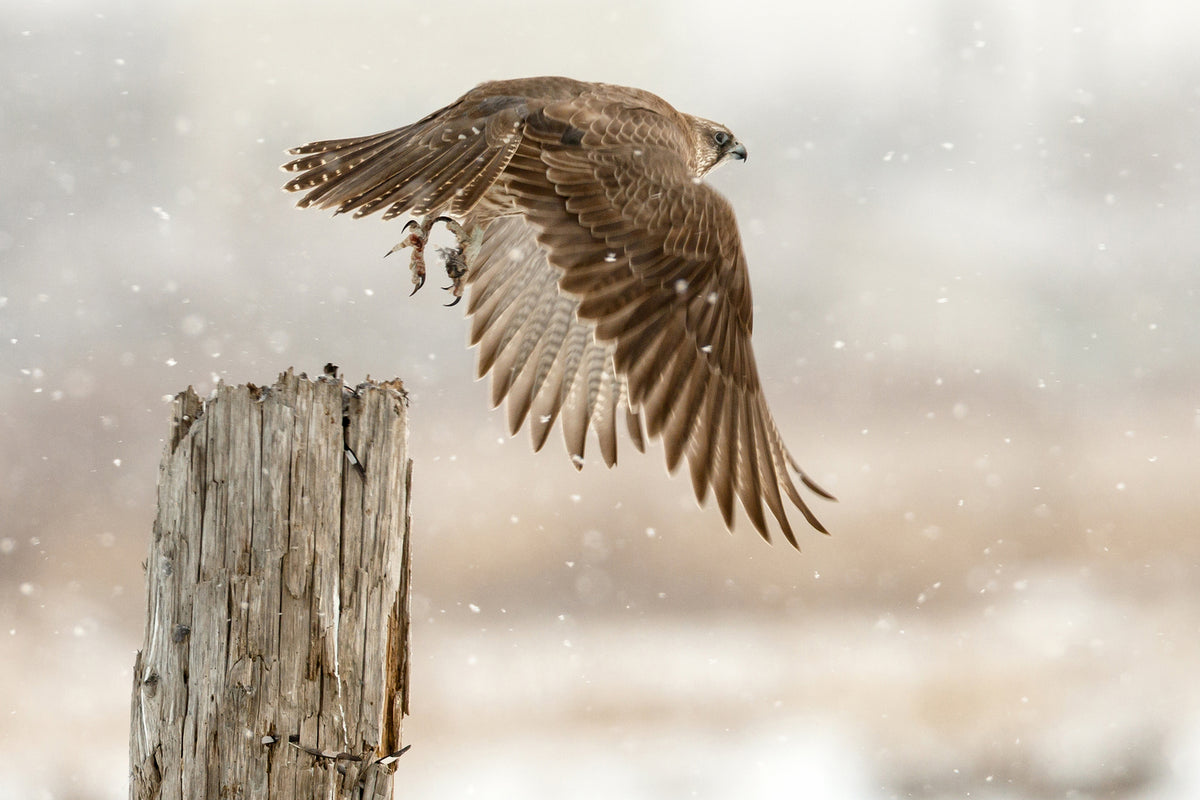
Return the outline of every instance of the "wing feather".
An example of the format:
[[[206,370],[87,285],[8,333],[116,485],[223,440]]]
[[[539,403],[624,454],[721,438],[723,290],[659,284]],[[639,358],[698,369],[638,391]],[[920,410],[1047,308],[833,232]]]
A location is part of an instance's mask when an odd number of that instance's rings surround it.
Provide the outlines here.
[[[386,208],[385,219],[408,213],[423,214],[447,211],[464,216],[476,207],[506,168],[520,141],[522,106],[519,102],[503,103],[487,102],[496,98],[469,95],[413,124],[372,136],[316,142],[291,150],[291,154],[300,156],[284,166],[285,171],[301,173],[284,186],[288,191],[307,191],[297,205],[335,208],[337,213],[353,212],[357,218]]]
[[[534,447],[539,450],[556,421],[560,419],[567,451],[577,467],[582,467],[588,430],[595,428],[604,462],[611,467],[617,462],[615,414],[622,403],[624,380],[617,375],[613,362],[615,346],[596,341],[592,324],[577,318],[578,299],[555,288],[561,272],[550,265],[536,238],[536,230],[520,217],[504,217],[488,224],[478,260],[469,277],[468,315],[472,318],[471,343],[479,345],[479,375],[491,372],[493,405],[507,400],[508,424],[514,434],[528,418]],[[631,441],[640,451],[642,442],[631,433]]]
[[[751,346],[752,308],[746,265],[732,208],[710,188],[693,180],[679,154],[661,149],[612,145],[589,150],[551,145],[543,132],[517,150],[512,163],[522,163],[515,203],[539,231],[538,242],[547,250],[550,263],[562,271],[559,288],[579,296],[578,317],[594,324],[597,340],[613,344],[615,372],[626,380],[629,405],[644,414],[649,435],[664,438],[668,469],[687,457],[697,498],[703,500],[711,488],[728,525],[736,497],[757,531],[769,538],[766,511],[774,517],[789,542],[796,543],[781,497],[786,496],[818,530],[823,530],[797,491],[788,467],[792,463],[766,405]],[[537,186],[538,172],[530,163],[536,154],[545,166],[544,179],[556,198]]]

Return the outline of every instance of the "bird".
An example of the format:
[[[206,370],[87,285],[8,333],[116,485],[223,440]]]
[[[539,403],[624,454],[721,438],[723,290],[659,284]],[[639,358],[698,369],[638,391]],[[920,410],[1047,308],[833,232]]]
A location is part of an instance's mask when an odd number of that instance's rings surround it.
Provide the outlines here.
[[[493,408],[505,401],[511,434],[528,424],[534,450],[540,450],[557,420],[575,468],[582,468],[589,429],[595,432],[601,457],[609,468],[617,462],[616,419],[622,415],[633,447],[644,452],[646,437],[662,440],[669,473],[686,460],[697,500],[702,506],[711,490],[727,528],[733,531],[735,497],[760,535],[771,542],[768,512],[791,545],[800,549],[785,507],[785,497],[818,532],[828,533],[799,492],[792,472],[807,489],[826,500],[836,500],[803,471],[786,447],[767,404],[752,348],[752,303],[747,263],[733,207],[703,179],[722,163],[747,159],[747,149],[725,125],[678,111],[661,97],[642,89],[549,76],[482,82],[448,105],[406,126],[367,136],[317,141],[290,149],[285,191],[303,193],[297,204],[362,217],[381,211],[384,219],[408,216],[403,239],[391,252],[410,248],[414,294],[425,282],[424,249],[432,228],[441,222],[454,234],[458,247],[442,249],[453,305],[466,293],[471,346],[478,346],[478,377],[490,373]]]

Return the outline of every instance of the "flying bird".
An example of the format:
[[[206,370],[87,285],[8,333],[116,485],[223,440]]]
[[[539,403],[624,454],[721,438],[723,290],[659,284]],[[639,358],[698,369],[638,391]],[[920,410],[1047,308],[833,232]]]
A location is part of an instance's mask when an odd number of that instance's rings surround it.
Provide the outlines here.
[[[817,531],[827,532],[800,495],[789,468],[814,494],[835,499],[802,471],[785,446],[767,405],[751,346],[752,306],[747,265],[732,206],[701,179],[725,161],[746,159],[748,152],[726,126],[681,112],[647,90],[555,77],[486,82],[413,124],[370,136],[313,142],[290,150],[288,191],[305,193],[298,206],[328,208],[360,217],[382,210],[384,219],[410,215],[397,249],[411,248],[414,293],[425,281],[424,248],[432,227],[442,221],[455,235],[458,247],[442,249],[454,305],[467,290],[472,345],[479,345],[479,376],[491,372],[493,406],[507,398],[508,422],[513,435],[528,421],[534,448],[539,451],[557,419],[575,467],[582,467],[588,428],[595,431],[601,456],[610,468],[617,461],[616,418],[621,411],[633,445],[643,451],[645,434],[662,439],[670,472],[685,458],[699,502],[712,490],[727,527],[732,528],[735,496],[762,537],[770,540],[765,505],[792,546],[798,546],[785,509],[786,497]]]

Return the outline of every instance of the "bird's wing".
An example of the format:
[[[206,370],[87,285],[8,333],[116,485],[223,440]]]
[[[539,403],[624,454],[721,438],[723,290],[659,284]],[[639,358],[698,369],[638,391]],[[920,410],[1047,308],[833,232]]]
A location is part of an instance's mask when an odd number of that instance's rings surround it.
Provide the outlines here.
[[[544,125],[553,119],[564,142],[587,138],[588,145],[601,141],[644,141],[666,147],[687,147],[685,130],[677,125],[655,125],[657,119],[682,116],[660,98],[640,90],[553,77],[482,83],[454,102],[412,124],[370,136],[318,141],[289,150],[295,158],[282,168],[298,175],[285,184],[286,191],[305,192],[298,206],[330,208],[359,217],[383,210],[385,219],[409,213],[415,216],[446,213],[461,217],[470,214],[506,170],[531,120]]]
[[[337,213],[352,212],[356,218],[384,209],[384,219],[410,213],[417,216],[440,211],[462,216],[473,208],[503,172],[521,140],[522,117],[529,112],[524,97],[502,95],[471,99],[471,94],[413,124],[371,136],[313,142],[288,151],[298,157],[282,168],[300,174],[285,185],[285,190],[307,192],[297,205],[335,208]]]
[[[565,444],[575,466],[582,468],[588,427],[596,430],[602,457],[609,468],[617,462],[616,419],[622,407],[630,437],[637,450],[644,450],[641,421],[625,399],[626,387],[614,370],[614,344],[596,341],[592,325],[577,318],[578,298],[559,292],[556,285],[561,273],[547,262],[545,251],[536,243],[536,231],[522,217],[514,216],[491,221],[469,275],[468,313],[472,318],[471,345],[479,345],[478,376],[491,372],[493,406],[506,398],[510,431],[515,434],[528,417],[534,450],[540,450],[556,420],[561,418]]]
[[[802,499],[787,468],[791,466],[809,488],[823,496],[830,497],[800,470],[786,448],[765,402],[751,346],[752,310],[747,268],[733,210],[721,196],[690,174],[678,150],[654,146],[576,142],[563,137],[561,123],[547,117],[527,121],[524,138],[500,181],[527,220],[538,229],[538,243],[547,250],[549,263],[562,271],[559,289],[578,298],[577,317],[594,325],[595,339],[612,347],[616,372],[628,385],[630,406],[642,414],[648,434],[663,438],[669,470],[686,454],[696,495],[702,502],[711,487],[727,525],[732,525],[733,497],[738,497],[758,532],[769,538],[763,507],[764,502],[791,543],[796,544],[781,498],[786,495],[817,530],[826,531]]]

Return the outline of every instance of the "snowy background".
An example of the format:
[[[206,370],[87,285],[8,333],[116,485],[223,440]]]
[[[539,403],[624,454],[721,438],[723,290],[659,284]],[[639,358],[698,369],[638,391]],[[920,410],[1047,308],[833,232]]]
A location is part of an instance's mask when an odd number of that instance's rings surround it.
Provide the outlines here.
[[[1192,2],[915,0],[774,4],[748,2],[598,3],[34,2],[0,5],[0,766],[0,798],[124,798],[130,671],[144,621],[143,574],[169,397],[191,383],[204,395],[219,381],[269,383],[289,365],[313,373],[332,360],[349,379],[402,377],[411,392],[415,546],[412,710],[398,782],[407,798],[1193,798],[1200,795],[1200,14]],[[372,133],[417,119],[485,79],[554,73],[639,86],[733,128],[751,155],[712,178],[738,211],[757,297],[755,345],[775,416],[800,463],[842,501],[816,507],[833,536],[803,535],[803,552],[762,542],[744,521],[728,535],[715,508],[697,509],[687,478],[666,476],[660,449],[577,474],[556,441],[534,456],[524,434],[510,440],[465,347],[466,325],[432,284],[412,300],[406,264],[381,257],[399,238],[399,225],[298,211],[280,190],[285,148],[316,139]]]

